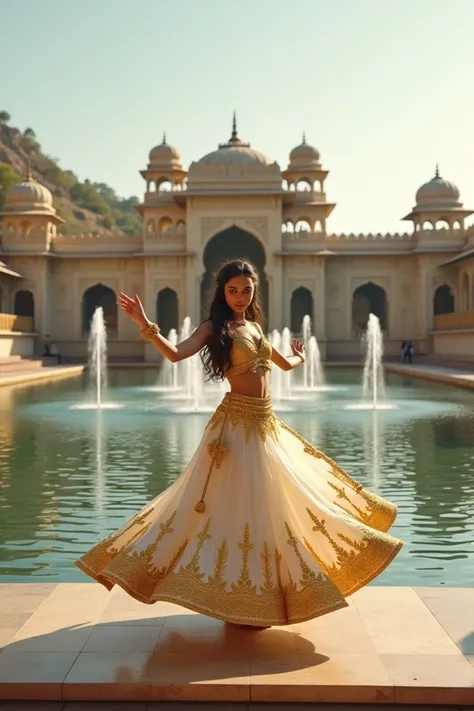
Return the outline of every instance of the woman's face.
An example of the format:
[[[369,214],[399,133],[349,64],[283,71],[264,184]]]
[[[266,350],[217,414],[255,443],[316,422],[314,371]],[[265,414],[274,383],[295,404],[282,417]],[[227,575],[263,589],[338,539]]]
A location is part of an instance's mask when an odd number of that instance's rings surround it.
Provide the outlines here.
[[[243,313],[250,305],[253,299],[255,287],[251,278],[247,276],[237,276],[232,278],[225,284],[224,291],[226,302],[233,312],[239,314]]]

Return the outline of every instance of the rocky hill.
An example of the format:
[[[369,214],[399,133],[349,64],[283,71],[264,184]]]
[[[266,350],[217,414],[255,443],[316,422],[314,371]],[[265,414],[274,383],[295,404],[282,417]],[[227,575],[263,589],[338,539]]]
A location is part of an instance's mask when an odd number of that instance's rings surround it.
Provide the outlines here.
[[[103,232],[111,231],[132,234],[142,231],[142,221],[140,215],[134,210],[133,205],[139,202],[138,197],[120,198],[111,187],[104,183],[96,183],[86,180],[81,183],[72,171],[60,168],[56,159],[44,154],[33,130],[28,128],[23,132],[7,124],[9,120],[8,112],[0,111],[0,210],[2,209],[6,192],[11,185],[21,181],[25,176],[29,157],[30,157],[33,176],[50,190],[53,196],[54,205],[59,215],[67,222],[58,229],[62,233]]]

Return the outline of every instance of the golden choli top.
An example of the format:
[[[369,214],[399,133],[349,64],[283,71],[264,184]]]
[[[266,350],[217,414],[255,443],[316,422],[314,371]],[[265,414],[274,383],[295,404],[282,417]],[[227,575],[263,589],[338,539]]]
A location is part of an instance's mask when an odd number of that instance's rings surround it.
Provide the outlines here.
[[[231,350],[231,365],[226,374],[227,378],[250,371],[254,373],[261,367],[265,370],[271,370],[272,365],[271,362],[272,348],[270,343],[265,337],[261,328],[257,323],[253,323],[259,332],[261,337],[258,347],[251,337],[238,334],[234,335]]]

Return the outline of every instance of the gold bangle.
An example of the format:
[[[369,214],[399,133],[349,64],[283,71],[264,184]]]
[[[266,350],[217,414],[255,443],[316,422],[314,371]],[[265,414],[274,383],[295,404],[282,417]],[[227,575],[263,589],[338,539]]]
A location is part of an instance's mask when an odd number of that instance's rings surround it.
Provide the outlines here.
[[[154,323],[150,323],[148,326],[140,330],[140,337],[145,341],[150,341],[158,335],[160,331],[160,329],[158,325]]]

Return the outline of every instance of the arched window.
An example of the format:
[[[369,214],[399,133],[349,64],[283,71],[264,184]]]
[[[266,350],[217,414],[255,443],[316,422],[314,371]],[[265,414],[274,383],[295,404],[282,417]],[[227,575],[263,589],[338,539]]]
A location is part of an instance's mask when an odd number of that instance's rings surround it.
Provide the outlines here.
[[[311,292],[308,288],[301,286],[293,291],[291,298],[291,322],[290,326],[291,330],[294,335],[301,333],[303,320],[304,316],[309,315],[313,322],[313,297]]]
[[[117,332],[117,305],[116,294],[111,288],[99,283],[87,289],[84,293],[82,299],[82,330],[84,335],[89,334],[93,314],[97,307],[101,306],[104,313],[104,319],[106,326],[108,335],[112,336],[116,336]]]
[[[167,287],[158,292],[156,304],[156,315],[157,321],[164,335],[167,336],[172,328],[178,330],[179,324],[179,318],[178,297],[176,291]]]
[[[455,309],[455,303],[453,294],[449,285],[443,284],[436,289],[434,296],[433,303],[434,315],[438,315],[454,313]]]
[[[32,292],[28,290],[21,290],[16,292],[14,302],[14,312],[16,315],[29,317],[34,318],[35,312],[34,297]]]
[[[174,225],[173,220],[169,217],[162,217],[159,222],[159,231],[162,232],[166,232],[172,229]]]
[[[311,230],[310,220],[307,218],[302,218],[296,223],[295,230],[297,232],[303,231],[306,232],[310,232]]]
[[[379,319],[382,330],[386,332],[388,325],[388,309],[386,292],[383,288],[369,281],[355,290],[353,294],[352,305],[352,328],[354,335],[359,335],[366,329],[369,316],[372,312]]]
[[[298,182],[296,187],[297,191],[307,191],[305,192],[311,191],[311,189],[312,185],[310,180],[308,179],[302,179]]]

